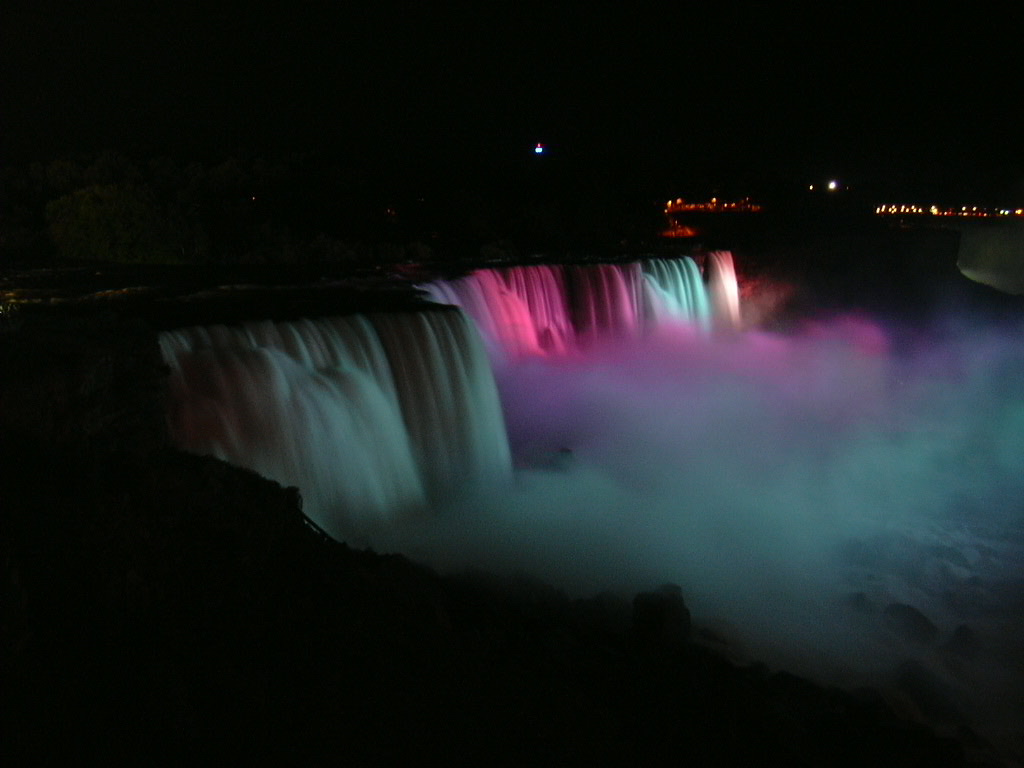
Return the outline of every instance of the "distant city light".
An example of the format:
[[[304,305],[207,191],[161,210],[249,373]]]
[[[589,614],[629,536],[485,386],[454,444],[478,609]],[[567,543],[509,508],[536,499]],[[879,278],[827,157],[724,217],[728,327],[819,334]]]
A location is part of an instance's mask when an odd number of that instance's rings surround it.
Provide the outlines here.
[[[812,192],[817,191],[835,192],[848,189],[839,179],[830,179],[826,181],[823,180],[820,184],[812,183],[807,184],[807,190]]]
[[[721,200],[716,196],[705,202],[688,202],[682,198],[671,199],[667,200],[663,212],[666,216],[668,227],[660,233],[660,237],[671,238],[691,238],[699,235],[701,231],[693,226],[691,221],[679,219],[693,213],[746,213],[757,212],[761,210],[761,205],[754,202],[748,197],[735,201],[727,201]]]
[[[537,143],[534,148],[534,153],[539,155],[545,153],[545,146],[541,143]]]
[[[876,215],[927,215],[945,217],[960,217],[981,218],[1004,217],[1024,217],[1024,209],[994,208],[988,208],[976,206],[965,206],[949,208],[941,208],[937,205],[925,206],[913,204],[884,204],[876,207],[875,211]]]
[[[743,198],[737,201],[721,201],[716,197],[712,197],[709,202],[686,202],[682,197],[674,200],[668,200],[664,209],[665,214],[699,211],[704,212],[756,212],[761,210],[761,205],[753,202],[750,198]]]

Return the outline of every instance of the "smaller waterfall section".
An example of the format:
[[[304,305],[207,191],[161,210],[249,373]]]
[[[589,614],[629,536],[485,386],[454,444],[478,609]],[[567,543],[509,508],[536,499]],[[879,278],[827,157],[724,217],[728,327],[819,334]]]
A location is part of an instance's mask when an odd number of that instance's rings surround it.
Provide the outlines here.
[[[732,253],[720,250],[707,255],[703,275],[693,258],[655,259],[623,264],[573,265],[536,265],[478,270],[454,281],[438,281],[420,286],[434,302],[461,306],[478,324],[493,360],[501,363],[532,355],[559,355],[581,350],[596,341],[633,335],[667,323],[686,323],[703,332],[740,326],[738,291]]]
[[[739,328],[741,323],[738,285],[733,258],[730,251],[715,251],[708,254],[705,268],[709,294],[715,320],[719,328]]]
[[[462,312],[441,310],[280,322],[253,322],[235,327],[193,327],[160,334],[163,358],[171,369],[169,427],[172,438],[185,451],[214,456],[300,490],[306,514],[335,539],[368,544],[374,531],[401,517],[419,513],[465,486],[494,483],[510,477],[511,462],[502,412],[489,362],[473,323]]]

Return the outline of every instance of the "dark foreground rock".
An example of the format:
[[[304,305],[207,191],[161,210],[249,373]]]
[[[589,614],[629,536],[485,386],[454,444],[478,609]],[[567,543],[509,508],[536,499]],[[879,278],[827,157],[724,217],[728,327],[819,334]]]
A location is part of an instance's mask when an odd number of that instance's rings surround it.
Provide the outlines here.
[[[546,586],[473,575],[444,578],[401,557],[356,551],[327,539],[305,522],[298,493],[214,460],[182,454],[166,444],[161,430],[160,365],[153,338],[137,325],[132,332],[102,321],[38,326],[3,341],[2,411],[2,710],[4,763],[152,764],[252,759],[273,763],[423,764],[437,761],[481,765],[785,765],[956,766],[968,764],[961,743],[894,715],[881,696],[821,687],[788,673],[735,665],[689,639],[689,616],[679,589],[662,588],[630,602],[609,595],[575,601]]]

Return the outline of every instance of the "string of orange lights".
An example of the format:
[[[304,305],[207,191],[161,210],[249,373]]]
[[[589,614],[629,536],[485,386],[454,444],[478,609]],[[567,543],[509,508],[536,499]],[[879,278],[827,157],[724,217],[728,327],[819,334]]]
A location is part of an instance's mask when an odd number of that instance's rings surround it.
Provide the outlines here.
[[[665,214],[686,211],[717,212],[756,212],[761,210],[761,205],[754,203],[748,198],[744,198],[738,201],[721,201],[713,196],[710,201],[697,203],[687,202],[681,198],[666,201]]]
[[[944,208],[934,205],[927,207],[910,204],[884,204],[876,207],[874,212],[878,215],[928,215],[946,217],[993,218],[1024,218],[1024,209],[992,208],[977,206],[962,206],[958,208]]]

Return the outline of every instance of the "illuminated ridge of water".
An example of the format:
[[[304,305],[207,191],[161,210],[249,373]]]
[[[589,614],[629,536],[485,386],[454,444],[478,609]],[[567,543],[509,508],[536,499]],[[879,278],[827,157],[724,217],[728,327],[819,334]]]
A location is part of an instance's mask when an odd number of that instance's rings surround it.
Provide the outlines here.
[[[585,349],[594,342],[637,335],[666,323],[686,323],[703,332],[715,327],[737,328],[740,324],[738,291],[732,253],[718,250],[706,255],[704,275],[693,258],[653,259],[625,264],[573,265],[535,265],[479,270],[456,280],[435,282],[420,286],[434,302],[461,306],[477,323],[496,360],[512,361],[528,355],[564,354]]]

